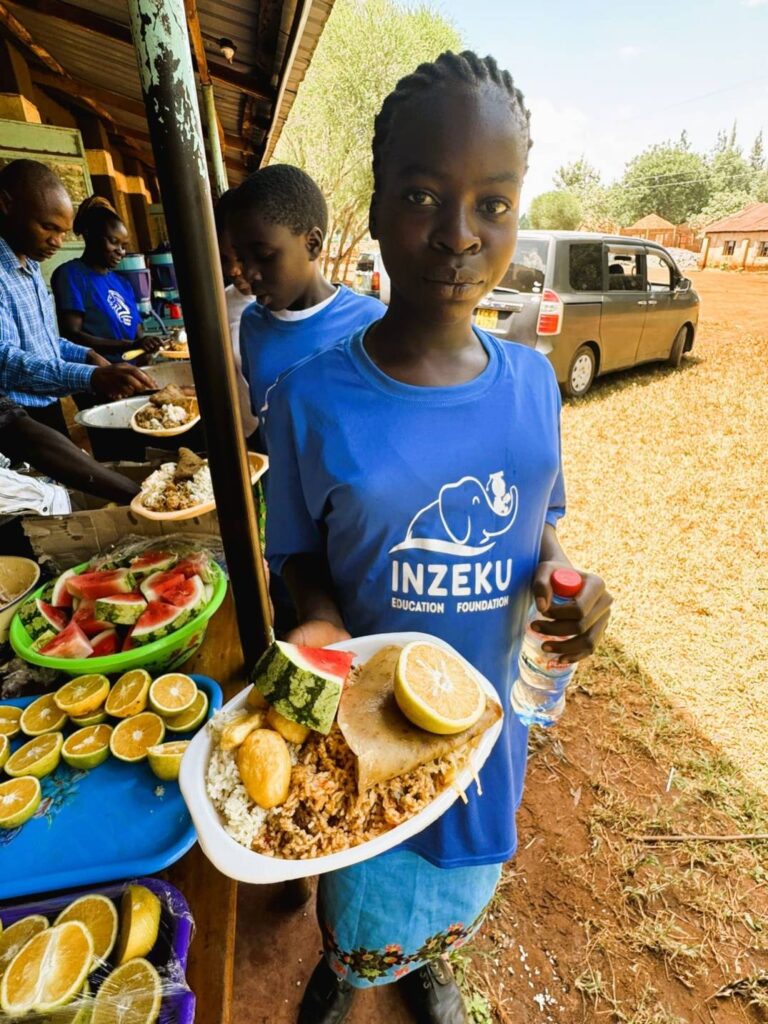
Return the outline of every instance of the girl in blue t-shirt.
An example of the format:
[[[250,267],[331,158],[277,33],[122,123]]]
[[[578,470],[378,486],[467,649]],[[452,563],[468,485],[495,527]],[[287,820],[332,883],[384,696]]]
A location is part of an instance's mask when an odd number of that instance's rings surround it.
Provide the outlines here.
[[[530,145],[529,118],[521,93],[491,57],[445,53],[399,82],[376,118],[373,152],[374,190],[369,221],[391,279],[391,304],[382,319],[287,372],[269,392],[265,431],[271,459],[266,543],[272,569],[284,576],[296,604],[300,625],[287,639],[314,647],[373,632],[422,631],[447,639],[496,686],[506,712],[502,734],[482,772],[484,796],[473,791],[426,830],[394,851],[319,879],[318,909],[326,949],[301,1002],[300,1024],[341,1024],[357,987],[398,982],[421,1024],[459,1024],[468,1020],[462,998],[443,955],[465,942],[478,927],[507,859],[516,851],[515,813],[522,794],[528,732],[510,711],[509,696],[526,612],[532,590],[553,652],[572,663],[590,654],[606,627],[611,600],[601,579],[585,572],[582,592],[570,604],[550,607],[552,569],[570,565],[554,529],[565,508],[559,437],[560,396],[547,358],[528,347],[503,342],[473,327],[473,309],[506,272],[515,248],[520,194]]]
[[[85,248],[82,256],[63,264],[55,270],[51,280],[61,336],[95,351],[110,362],[122,362],[122,352],[139,347],[149,354],[161,347],[159,338],[145,334],[131,283],[114,270],[126,254],[128,235],[126,227],[113,207],[103,197],[91,196],[80,205],[72,229],[85,240]]]

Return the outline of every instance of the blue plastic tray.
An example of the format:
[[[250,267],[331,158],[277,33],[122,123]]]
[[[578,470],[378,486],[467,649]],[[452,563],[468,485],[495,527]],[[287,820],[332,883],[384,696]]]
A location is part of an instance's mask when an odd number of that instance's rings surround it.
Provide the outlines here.
[[[0,899],[10,899],[30,894],[92,885],[161,871],[177,861],[193,846],[197,835],[176,782],[160,782],[151,771],[146,761],[131,765],[111,757],[91,772],[78,771],[61,762],[55,772],[42,780],[43,800],[34,817],[19,829],[0,831]],[[192,675],[198,686],[209,695],[210,715],[222,705],[222,691],[216,682],[204,676]],[[2,702],[23,707],[37,698],[29,697]],[[166,734],[166,739],[188,739],[187,734]],[[12,741],[14,749],[29,737],[19,736]]]

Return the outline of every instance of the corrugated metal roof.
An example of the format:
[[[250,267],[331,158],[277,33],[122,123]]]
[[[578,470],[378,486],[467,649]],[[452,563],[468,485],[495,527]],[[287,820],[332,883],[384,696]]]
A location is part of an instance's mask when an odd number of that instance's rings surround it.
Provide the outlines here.
[[[707,225],[705,229],[705,235],[714,232],[735,232],[768,231],[768,203],[755,203],[734,214]]]
[[[234,185],[260,163],[269,131],[269,146],[274,147],[333,4],[333,0],[198,0],[198,14],[206,53],[213,79],[217,111],[225,137],[228,171]],[[125,0],[72,0],[47,6],[45,14],[32,8],[37,4],[9,1],[8,8],[30,33],[36,44],[44,47],[77,82],[51,80],[51,71],[38,73],[38,86],[47,90],[55,87],[57,101],[77,103],[78,96],[93,99],[112,117],[116,132],[121,130],[147,153],[146,126],[136,61],[128,29],[128,14]],[[247,94],[230,80],[233,74],[264,85],[274,98],[262,99]],[[229,66],[221,54],[217,41],[226,36],[237,46],[234,61]],[[299,4],[303,15],[298,34],[294,36]],[[93,14],[93,20],[82,18],[81,11]],[[293,41],[288,61],[285,49]]]

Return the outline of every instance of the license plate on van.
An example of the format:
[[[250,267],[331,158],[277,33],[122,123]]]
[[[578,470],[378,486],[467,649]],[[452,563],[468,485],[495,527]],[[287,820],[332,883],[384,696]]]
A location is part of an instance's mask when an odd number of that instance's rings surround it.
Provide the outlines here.
[[[492,330],[496,328],[498,323],[498,311],[490,309],[478,309],[475,313],[475,324],[479,327],[488,330]]]

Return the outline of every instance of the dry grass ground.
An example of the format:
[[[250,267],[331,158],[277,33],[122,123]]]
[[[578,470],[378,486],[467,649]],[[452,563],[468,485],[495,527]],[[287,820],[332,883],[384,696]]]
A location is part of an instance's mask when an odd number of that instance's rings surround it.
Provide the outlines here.
[[[647,367],[600,380],[584,401],[565,405],[563,417],[563,437],[569,512],[561,532],[572,560],[602,574],[616,598],[610,633],[630,655],[634,655],[670,699],[690,713],[703,733],[718,743],[754,784],[768,794],[768,517],[765,504],[768,487],[768,275],[740,275],[709,271],[692,276],[702,298],[701,328],[692,354],[677,371]]]

